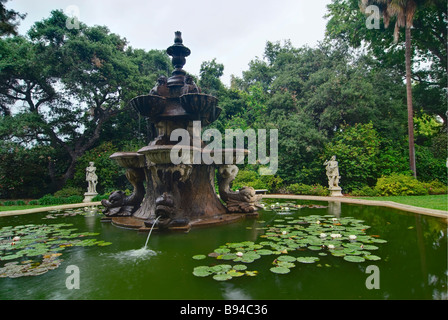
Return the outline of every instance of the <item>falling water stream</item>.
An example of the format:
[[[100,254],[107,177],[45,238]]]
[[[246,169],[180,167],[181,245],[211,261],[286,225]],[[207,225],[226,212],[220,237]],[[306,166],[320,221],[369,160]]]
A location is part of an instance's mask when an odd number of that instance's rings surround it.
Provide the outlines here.
[[[158,221],[160,217],[159,215],[154,222],[151,228],[146,241],[144,248],[145,250],[147,249],[147,245],[149,240],[154,227]]]
[[[157,252],[152,250],[148,249],[148,243],[153,229],[160,217],[160,216],[155,219],[155,220],[151,228],[146,240],[145,244],[142,248],[123,251],[113,255],[116,259],[121,260],[125,263],[128,259],[141,260],[139,259],[144,259],[148,257],[157,255]]]

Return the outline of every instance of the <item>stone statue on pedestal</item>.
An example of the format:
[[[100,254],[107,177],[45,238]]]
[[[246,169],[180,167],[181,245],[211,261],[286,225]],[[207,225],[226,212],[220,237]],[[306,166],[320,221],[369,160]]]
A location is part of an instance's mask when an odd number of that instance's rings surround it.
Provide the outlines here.
[[[326,167],[326,174],[328,178],[329,182],[329,186],[330,196],[342,196],[342,192],[341,194],[342,189],[339,185],[340,176],[339,173],[338,163],[336,160],[336,155],[332,156],[330,160],[325,161],[324,164]]]
[[[86,169],[86,181],[88,182],[88,186],[87,191],[84,195],[85,195],[83,202],[91,202],[94,197],[98,194],[96,190],[96,186],[98,182],[98,177],[95,172],[96,171],[96,167],[94,166],[94,162],[89,162],[89,166]]]

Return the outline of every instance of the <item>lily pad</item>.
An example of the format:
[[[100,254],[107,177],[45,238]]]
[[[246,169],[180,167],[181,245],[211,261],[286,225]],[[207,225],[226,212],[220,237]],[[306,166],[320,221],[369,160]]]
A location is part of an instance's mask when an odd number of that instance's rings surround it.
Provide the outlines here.
[[[235,277],[240,277],[245,275],[245,273],[237,271],[238,270],[231,270],[226,273],[232,277],[232,278]]]
[[[292,256],[286,255],[282,255],[277,258],[278,261],[291,262],[296,261],[296,258]]]
[[[279,261],[277,261],[277,266],[281,267],[285,267],[290,269],[291,268],[295,267],[295,264],[291,262]]]
[[[316,263],[314,262],[319,261],[319,258],[318,257],[298,257],[296,260],[299,262],[307,264]]]
[[[363,262],[366,260],[362,257],[353,255],[345,255],[343,259],[350,262],[361,263],[359,262]]]
[[[214,273],[212,272],[211,272],[209,267],[205,266],[202,266],[194,268],[193,273],[196,277],[206,277]]]
[[[243,271],[247,269],[247,266],[245,265],[235,265],[234,264],[233,269],[239,271]]]
[[[215,274],[213,277],[214,280],[219,281],[226,281],[232,279],[232,276],[226,273],[224,274]]]
[[[382,259],[378,256],[374,255],[365,255],[364,258],[368,260],[375,261],[380,260]]]
[[[204,255],[196,255],[192,257],[194,260],[202,260],[206,258],[206,256]]]
[[[273,267],[269,270],[272,272],[278,274],[286,274],[290,272],[290,269],[285,267],[279,266],[275,266],[277,267]]]

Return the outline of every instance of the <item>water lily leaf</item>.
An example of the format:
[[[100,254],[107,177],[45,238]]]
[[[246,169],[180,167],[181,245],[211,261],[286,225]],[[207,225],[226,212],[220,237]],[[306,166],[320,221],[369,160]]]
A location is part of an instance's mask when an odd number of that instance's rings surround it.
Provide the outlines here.
[[[336,251],[332,251],[331,254],[336,257],[343,257],[347,254],[342,250],[334,250]]]
[[[371,245],[364,245],[363,248],[365,250],[378,250],[379,248],[377,246]]]
[[[366,260],[362,257],[353,255],[345,255],[343,259],[350,262],[354,262],[356,263],[363,262]]]
[[[204,255],[196,255],[192,257],[194,260],[202,260],[206,258],[206,256]]]
[[[217,274],[213,276],[213,279],[217,281],[226,281],[232,279],[232,276],[226,273],[224,274]]]
[[[261,250],[257,250],[256,253],[260,255],[269,255],[273,254],[273,251],[268,249],[259,249]]]
[[[245,275],[245,273],[237,271],[238,270],[231,270],[226,273],[232,277],[232,278],[235,277],[240,277],[244,275]]]
[[[243,271],[247,269],[247,266],[243,265],[235,265],[234,264],[233,269],[239,271]]]
[[[282,255],[277,258],[278,261],[291,262],[296,261],[296,258],[292,256],[286,255]]]
[[[290,269],[285,267],[278,266],[270,268],[270,271],[277,274],[286,274],[290,272]]]
[[[316,263],[314,262],[321,260],[317,257],[299,257],[296,259],[298,262],[310,264],[311,263]]]
[[[289,269],[295,267],[295,264],[291,262],[279,261],[277,262],[277,266],[282,267],[288,268]]]
[[[213,274],[210,270],[210,268],[206,266],[202,266],[194,268],[193,273],[196,277],[206,277],[212,274]]]
[[[224,254],[218,257],[219,259],[226,260],[233,260],[238,257],[237,256],[237,255],[233,253],[228,253]]]
[[[252,277],[257,275],[258,273],[258,271],[245,271],[245,275]]]
[[[375,261],[380,260],[382,259],[378,256],[374,255],[365,255],[364,258],[368,260]]]

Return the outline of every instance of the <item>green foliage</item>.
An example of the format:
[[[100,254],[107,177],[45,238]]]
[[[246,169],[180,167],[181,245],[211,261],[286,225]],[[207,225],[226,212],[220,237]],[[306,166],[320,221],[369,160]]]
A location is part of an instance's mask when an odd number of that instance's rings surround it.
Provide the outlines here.
[[[428,192],[430,195],[447,194],[448,190],[448,189],[447,185],[437,180],[432,180],[434,181],[423,183],[426,189],[427,187]]]
[[[14,206],[16,205],[16,201],[4,201],[3,204],[5,206]]]
[[[401,174],[392,174],[392,175],[380,178],[377,182],[375,189],[379,195],[384,196],[393,196],[416,195],[424,195],[428,194],[428,189],[426,188],[424,183],[420,182],[412,176]]]
[[[71,187],[66,187],[54,193],[54,196],[58,198],[64,198],[72,196],[82,196],[84,192],[83,191],[81,188]]]
[[[368,186],[365,186],[360,189],[356,190],[353,190],[351,193],[352,196],[377,196],[378,194],[377,190]]]
[[[307,195],[324,196],[328,196],[329,194],[328,188],[324,187],[320,184],[308,185],[300,183],[296,183],[287,186],[286,189],[287,192],[292,194],[301,195]]]
[[[126,189],[125,169],[121,167],[114,161],[109,158],[113,153],[118,151],[117,147],[110,142],[104,142],[103,144],[87,152],[81,157],[79,159],[77,163],[73,179],[68,182],[68,186],[76,189],[80,188],[85,191],[87,186],[86,179],[86,169],[89,165],[89,162],[94,162],[94,164],[98,178],[97,192],[100,193],[110,190]]]
[[[379,148],[380,144],[378,135],[371,122],[367,124],[357,124],[353,127],[345,126],[336,134],[334,139],[330,143],[326,145],[325,152],[326,160],[335,154],[339,165],[339,171],[342,177],[340,184],[346,190],[351,190],[358,189],[365,185],[372,185],[377,177],[377,159],[379,152]]]
[[[31,150],[17,144],[1,141],[0,144],[0,198],[4,198],[9,199],[13,198],[38,197],[42,196],[48,189],[50,179],[48,175],[48,159],[53,153],[51,149],[46,147],[36,147]],[[0,117],[0,128],[3,123]]]
[[[251,170],[247,169],[245,170],[240,170],[237,175],[235,179],[232,183],[232,189],[237,190],[245,186],[252,187],[255,189],[264,189],[268,190],[268,193],[272,193],[276,192],[281,189],[283,185],[283,181],[280,177],[273,175],[259,175],[258,172]]]
[[[50,194],[44,196],[38,200],[39,205],[54,205],[71,204],[82,203],[84,197],[75,195],[69,197],[63,198],[57,197]]]
[[[448,183],[447,179],[447,175],[446,158],[436,158],[430,148],[430,147],[416,145],[416,158],[417,170],[418,178],[424,181],[430,181],[437,178],[440,182]]]

